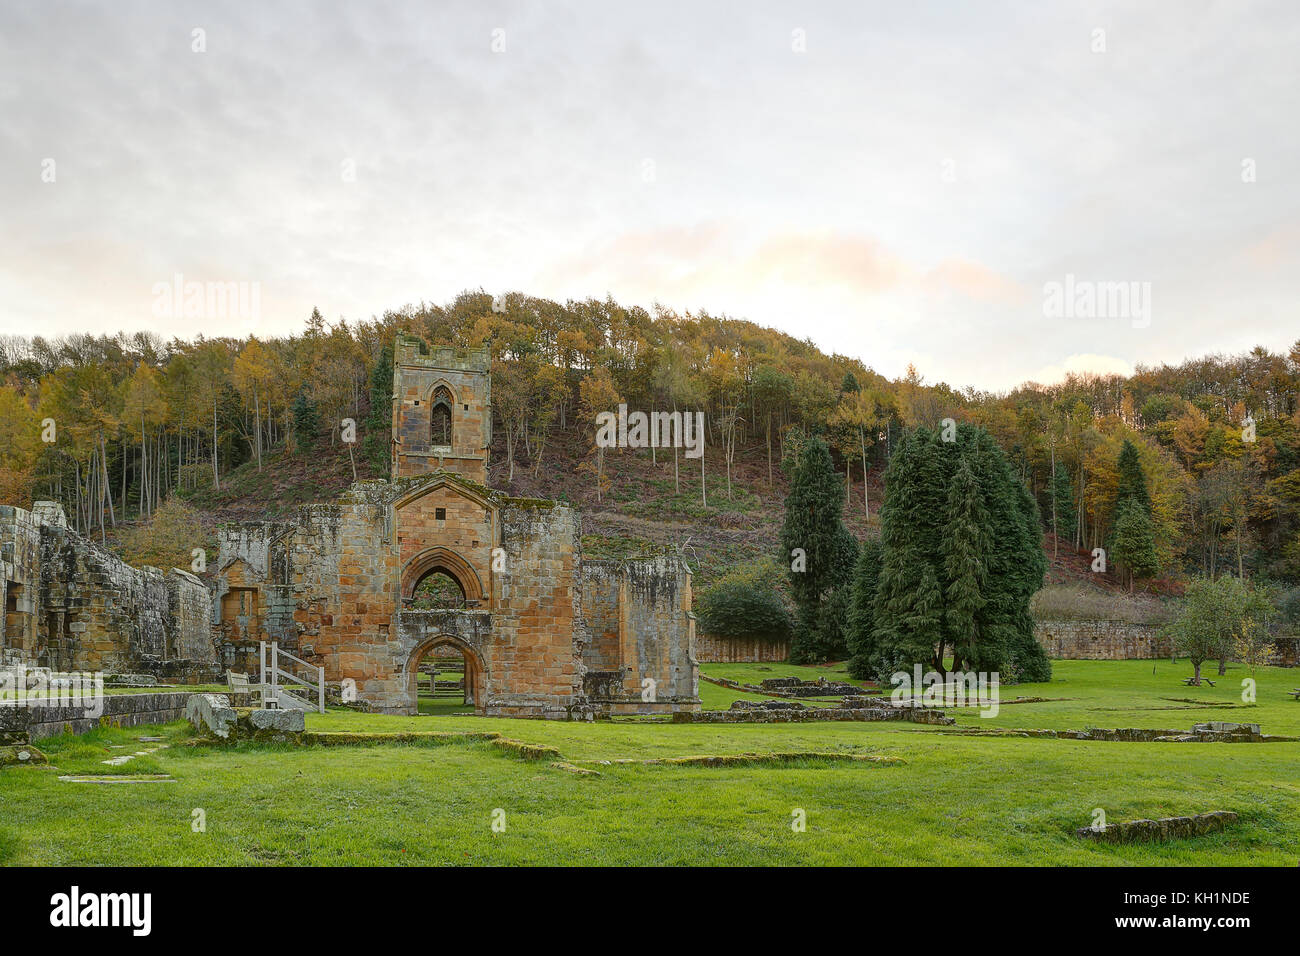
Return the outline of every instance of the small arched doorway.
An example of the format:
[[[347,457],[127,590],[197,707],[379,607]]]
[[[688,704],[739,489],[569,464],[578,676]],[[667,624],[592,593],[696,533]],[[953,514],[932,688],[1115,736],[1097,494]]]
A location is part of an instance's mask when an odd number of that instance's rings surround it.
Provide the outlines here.
[[[418,646],[412,651],[406,670],[408,692],[418,714],[442,715],[460,713],[482,713],[484,704],[485,673],[478,653],[466,643],[450,635],[437,635]]]

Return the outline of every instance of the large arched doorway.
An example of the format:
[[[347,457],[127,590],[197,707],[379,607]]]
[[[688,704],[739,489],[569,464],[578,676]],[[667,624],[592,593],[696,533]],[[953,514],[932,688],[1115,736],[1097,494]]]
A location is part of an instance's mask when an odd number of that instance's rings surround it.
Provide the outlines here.
[[[483,713],[486,676],[479,654],[466,643],[450,635],[438,635],[422,643],[412,651],[406,670],[408,692],[415,703],[417,714]]]

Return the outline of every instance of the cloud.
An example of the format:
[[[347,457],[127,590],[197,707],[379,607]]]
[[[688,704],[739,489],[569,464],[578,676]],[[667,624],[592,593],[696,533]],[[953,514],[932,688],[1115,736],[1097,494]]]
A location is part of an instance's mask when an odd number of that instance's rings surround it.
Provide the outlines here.
[[[1062,363],[1041,367],[1028,381],[1043,385],[1052,385],[1063,381],[1067,374],[1076,374],[1091,373],[1099,375],[1119,374],[1125,376],[1131,376],[1134,371],[1133,364],[1119,357],[1088,353],[1070,355]]]
[[[887,295],[953,295],[983,302],[1022,303],[1027,293],[1017,282],[982,264],[959,257],[944,260],[933,268],[910,262],[871,236],[827,230],[763,232],[755,227],[715,221],[687,227],[673,226],[620,233],[611,240],[597,242],[543,270],[538,277],[541,284],[604,289],[645,289],[655,297],[688,302],[693,298],[719,299],[729,293],[743,299],[754,291],[801,291],[821,294],[830,289],[860,298]]]

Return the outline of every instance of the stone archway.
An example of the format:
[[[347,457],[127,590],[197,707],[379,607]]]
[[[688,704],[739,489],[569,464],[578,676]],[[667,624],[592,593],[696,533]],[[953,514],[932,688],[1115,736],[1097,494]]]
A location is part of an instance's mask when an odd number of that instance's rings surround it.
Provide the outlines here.
[[[473,646],[451,634],[439,633],[421,641],[411,652],[405,664],[403,675],[406,691],[413,708],[413,713],[418,712],[418,668],[422,659],[436,648],[449,646],[460,652],[465,662],[465,703],[473,707],[477,715],[485,714],[487,673],[483,658]]]
[[[467,560],[455,552],[443,547],[435,547],[426,550],[412,558],[403,569],[401,577],[401,595],[404,603],[408,603],[413,599],[420,582],[431,574],[442,573],[453,579],[460,588],[467,607],[481,606],[485,603],[486,593],[477,573]]]

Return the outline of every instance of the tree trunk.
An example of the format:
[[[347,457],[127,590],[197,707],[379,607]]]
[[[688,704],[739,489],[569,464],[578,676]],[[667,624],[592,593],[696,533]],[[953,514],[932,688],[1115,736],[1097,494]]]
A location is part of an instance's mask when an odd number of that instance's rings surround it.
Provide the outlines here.
[[[213,490],[219,490],[219,473],[217,449],[217,403],[214,398],[213,409],[212,450],[212,460],[214,481]]]
[[[771,490],[773,483],[772,454],[772,415],[769,409],[767,417],[767,460],[768,482],[769,491]]]

